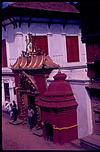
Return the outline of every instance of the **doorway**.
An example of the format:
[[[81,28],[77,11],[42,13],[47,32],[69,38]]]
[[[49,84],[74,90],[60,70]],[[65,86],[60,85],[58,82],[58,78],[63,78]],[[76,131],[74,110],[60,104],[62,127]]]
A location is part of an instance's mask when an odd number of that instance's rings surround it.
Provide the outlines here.
[[[33,125],[36,126],[37,124],[37,113],[35,101],[35,96],[28,95],[28,107],[30,107],[34,110],[33,121]]]
[[[29,95],[28,98],[28,106],[33,107],[31,108],[35,109],[35,96],[33,96]]]

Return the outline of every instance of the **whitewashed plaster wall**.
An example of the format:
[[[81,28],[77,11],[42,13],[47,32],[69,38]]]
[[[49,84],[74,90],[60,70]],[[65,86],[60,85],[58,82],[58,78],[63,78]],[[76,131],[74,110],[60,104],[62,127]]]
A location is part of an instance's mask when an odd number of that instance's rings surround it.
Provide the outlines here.
[[[85,83],[75,82],[70,82],[71,86],[72,89],[75,97],[78,104],[77,110],[77,114],[78,128],[78,137],[81,138],[82,138],[89,135],[93,133],[93,129],[92,118],[92,114],[91,101],[88,94],[87,93],[86,89],[85,88]]]
[[[3,76],[2,79],[2,106],[6,105],[5,104],[5,100],[4,87],[4,83],[9,83],[9,88],[10,98],[11,103],[13,99],[14,101],[15,99],[15,103],[16,101],[16,95],[14,95],[15,79],[13,76]],[[12,73],[12,71],[10,69],[6,68],[2,68],[2,73]],[[17,104],[18,103],[16,103],[16,104]]]
[[[89,84],[89,78],[87,76],[86,68],[82,68],[82,69],[63,70],[61,68],[61,72],[66,74],[67,76],[66,81],[67,79],[70,83],[73,93],[78,104],[77,113],[78,129],[78,138],[82,138],[90,134],[92,134],[93,130],[92,119],[91,102],[91,101],[87,92],[85,88],[85,86],[88,82]],[[48,79],[47,80],[47,85],[49,86],[50,83],[54,80],[53,77],[56,73],[57,75],[58,70],[53,70],[50,74]]]
[[[7,42],[7,53],[8,61],[8,65],[9,67],[11,62],[11,64],[15,64],[14,63],[19,55],[20,55],[22,50],[26,51],[26,43],[25,39],[27,34],[30,33],[34,35],[47,35],[48,39],[48,48],[49,56],[58,64],[62,67],[64,67],[74,65],[79,65],[86,64],[86,49],[84,44],[82,44],[81,39],[81,32],[78,25],[66,25],[64,30],[63,27],[64,26],[57,24],[52,24],[49,29],[47,24],[41,24],[37,23],[31,24],[31,25],[29,28],[27,24],[23,23],[19,29],[19,27],[14,29],[12,25],[7,26],[7,31],[3,31],[3,38],[5,38]],[[80,62],[67,63],[66,38],[67,35],[74,36],[78,36],[79,42],[79,50]]]
[[[6,39],[7,53],[7,59],[8,65],[10,68],[10,63],[13,64],[21,53],[21,51],[26,49],[26,44],[25,39],[27,34],[30,33],[34,35],[47,35],[48,39],[48,46],[49,56],[57,63],[62,67],[66,67],[76,65],[85,65],[86,63],[86,51],[85,44],[82,44],[81,39],[81,33],[79,27],[76,25],[66,25],[64,30],[62,25],[54,25],[56,24],[51,25],[50,29],[49,30],[48,25],[44,24],[33,24],[29,27],[29,29],[27,24],[23,24],[22,23],[21,28],[16,28],[14,29],[12,25],[7,26],[7,31],[3,31],[2,34],[2,39]],[[74,83],[71,81],[70,83],[77,102],[78,102],[77,117],[78,115],[78,134],[79,138],[81,138],[87,135],[92,133],[92,121],[91,116],[92,118],[91,109],[91,105],[89,97],[85,89],[85,82],[81,84],[79,84],[79,80],[88,81],[87,75],[85,69],[81,69],[75,70],[77,69],[73,70],[64,70],[63,72],[67,73],[68,77],[66,77],[70,80],[73,80],[73,81],[78,80],[78,81]],[[79,42],[79,50],[80,62],[71,63],[67,63],[66,39],[65,36],[78,36]],[[4,83],[5,81],[9,81],[10,87],[10,95],[11,100],[16,100],[11,88],[15,85],[12,82],[12,78],[7,76],[2,78],[2,104],[4,104],[5,103],[4,98]],[[50,76],[48,80],[48,85],[53,79],[53,75],[55,75],[57,71],[56,72],[52,71],[54,72],[50,74]]]
[[[26,42],[25,40],[28,33],[30,33],[34,35],[47,35],[48,41],[48,49],[49,55],[53,60],[55,62],[61,66],[62,67],[67,67],[75,65],[86,65],[86,49],[84,44],[82,44],[81,39],[81,33],[78,25],[66,25],[64,30],[63,27],[64,26],[57,24],[52,24],[49,29],[47,24],[35,24],[37,23],[32,24],[29,28],[27,24],[23,23],[19,29],[19,27],[14,29],[12,25],[7,26],[7,31],[2,30],[2,39],[6,39],[7,58],[8,66],[9,68],[10,66],[10,64],[14,64],[17,58],[21,53],[22,50],[26,51]],[[78,36],[79,42],[79,48],[80,62],[67,63],[66,38],[67,34],[69,36]],[[84,75],[84,71],[83,73],[81,69],[79,72],[75,71],[73,72],[71,71],[70,70],[68,78],[69,76],[69,79],[74,72],[74,79],[82,79],[84,78],[80,77]],[[5,77],[5,78],[10,80],[10,77]],[[14,97],[10,98],[13,99]],[[68,71],[67,72],[68,74]]]
[[[6,31],[2,30],[2,39],[6,39],[6,44],[7,58],[8,67],[10,67],[10,63],[14,63],[16,60],[18,56],[18,52],[15,42],[15,37],[17,30],[18,29],[14,29],[13,26],[14,25],[9,25],[8,24],[7,29]],[[18,43],[17,44],[18,46]]]

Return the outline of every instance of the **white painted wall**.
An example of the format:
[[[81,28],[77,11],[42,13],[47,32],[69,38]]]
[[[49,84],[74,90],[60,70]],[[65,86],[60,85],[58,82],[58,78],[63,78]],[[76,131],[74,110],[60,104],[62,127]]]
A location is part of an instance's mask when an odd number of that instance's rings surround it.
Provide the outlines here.
[[[60,69],[61,72],[66,74],[67,76],[66,81],[67,79],[71,81],[73,81],[71,80],[78,81],[84,81],[88,82],[89,80],[89,78],[87,76],[87,68],[83,67],[85,68],[80,68],[80,67],[76,69],[73,68],[73,69],[66,70],[68,69]],[[53,76],[57,74],[58,70],[53,70],[50,74],[48,80],[49,81],[54,80],[53,77]]]
[[[59,34],[50,34],[52,35],[48,35],[48,40],[49,44],[48,42],[49,48],[49,54],[50,56],[53,60],[55,62],[61,66],[64,66],[64,60],[66,63],[66,50],[65,52],[66,48],[66,44],[65,46],[66,43],[64,43],[65,39],[64,39],[63,35]]]
[[[10,67],[10,64],[14,64],[17,58],[21,53],[22,50],[26,51],[26,44],[25,39],[27,34],[30,33],[34,35],[47,35],[48,39],[48,49],[49,55],[53,60],[53,61],[57,63],[62,67],[74,66],[81,65],[86,65],[86,49],[84,44],[82,44],[81,39],[81,33],[79,27],[76,25],[66,25],[64,30],[62,25],[56,24],[51,25],[50,29],[49,29],[47,24],[41,24],[37,23],[31,24],[31,25],[28,29],[28,25],[24,23],[21,26],[21,28],[17,27],[19,28],[14,29],[12,25],[7,26],[7,31],[3,31],[2,34],[2,38],[5,39],[6,39],[7,49],[8,66]],[[73,91],[76,97],[77,102],[79,103],[78,110],[78,114],[79,138],[82,137],[86,136],[86,135],[91,133],[92,128],[91,121],[91,114],[89,98],[86,92],[85,91],[84,85],[72,84],[71,84]],[[67,62],[66,40],[66,38],[67,34],[69,36],[78,36],[79,42],[79,48],[80,62],[68,63]],[[64,70],[64,72],[68,74],[68,79],[73,80],[71,79],[78,80],[88,80],[87,75],[85,69],[80,69],[78,70]],[[8,80],[10,85],[10,96],[11,100],[16,100],[14,95],[12,89],[14,85],[14,79],[13,81],[11,77],[5,76],[7,77],[2,77],[2,104],[6,103],[5,102],[4,99],[4,92],[3,85],[4,81]],[[55,75],[55,71],[53,71],[50,75],[49,80],[53,80],[53,77],[51,76]],[[85,121],[82,119],[85,118]],[[80,113],[81,111],[81,115]]]
[[[64,30],[63,27],[64,26],[57,24],[52,24],[49,29],[47,24],[41,24],[37,23],[31,24],[31,25],[28,29],[28,25],[24,23],[21,26],[21,28],[17,27],[19,28],[14,29],[12,25],[7,26],[7,32],[3,31],[2,35],[3,35],[2,37],[6,39],[7,43],[7,56],[9,60],[8,62],[9,62],[8,66],[10,66],[10,62],[12,64],[14,64],[17,58],[21,53],[21,51],[26,49],[26,44],[25,39],[27,34],[30,33],[34,35],[47,35],[48,39],[48,48],[49,56],[57,63],[62,67],[64,67],[74,65],[79,65],[86,64],[86,49],[84,44],[82,44],[81,39],[81,32],[78,25],[66,25]],[[66,38],[67,34],[69,36],[78,36],[79,42],[79,48],[80,62],[67,63]]]
[[[91,105],[91,101],[89,97],[85,88],[85,83],[73,82],[70,83],[75,97],[78,104],[77,112],[78,128],[78,138],[82,138],[89,135],[90,133],[91,135],[93,131],[92,126],[93,128],[92,121],[92,116]]]
[[[6,76],[8,75],[2,77],[2,107],[4,107],[6,102],[5,99],[5,94],[4,87],[4,83],[9,83],[9,89],[10,97],[10,101],[11,103],[14,99],[17,105],[16,99],[16,95],[14,95],[14,90],[13,89],[15,86],[15,78],[12,76]],[[12,73],[12,69],[11,71],[9,68],[2,68],[2,73]]]
[[[84,69],[79,69],[65,70],[61,70],[61,72],[66,74],[67,76],[66,80],[69,80],[73,93],[78,104],[77,113],[78,129],[78,138],[82,138],[90,134],[92,134],[93,130],[92,119],[91,102],[91,101],[87,92],[85,88],[85,85],[89,82],[89,78],[87,76],[86,68],[82,68]],[[50,83],[54,80],[53,77],[53,76],[57,74],[58,70],[53,70],[50,74],[48,80],[47,79],[48,87]]]
[[[5,104],[5,100],[4,87],[4,83],[2,78],[2,108]]]
[[[18,56],[20,56],[22,51],[24,51],[24,47],[22,46],[24,46],[23,41],[23,33],[21,32],[16,32],[15,39],[15,46]]]

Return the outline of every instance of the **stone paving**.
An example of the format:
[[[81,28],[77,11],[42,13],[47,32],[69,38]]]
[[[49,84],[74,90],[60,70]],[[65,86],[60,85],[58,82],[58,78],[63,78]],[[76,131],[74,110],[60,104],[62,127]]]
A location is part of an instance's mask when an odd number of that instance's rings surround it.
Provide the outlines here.
[[[85,150],[85,149],[75,146],[74,146],[70,143],[62,144],[64,145],[56,144],[51,143],[53,142],[45,141],[43,137],[39,137],[33,134],[31,130],[29,129],[27,125],[21,125],[23,124],[17,125],[15,125],[9,124],[9,118],[6,113],[5,115],[3,112],[2,117],[2,149],[5,150],[78,150],[82,151],[80,150]]]

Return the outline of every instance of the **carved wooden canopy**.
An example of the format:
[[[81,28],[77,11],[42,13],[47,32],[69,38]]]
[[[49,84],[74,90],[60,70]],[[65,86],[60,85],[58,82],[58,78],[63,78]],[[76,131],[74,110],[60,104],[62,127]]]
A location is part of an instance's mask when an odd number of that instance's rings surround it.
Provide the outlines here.
[[[33,50],[35,51],[30,53],[22,52],[22,55],[21,56],[17,58],[17,60],[14,65],[11,65],[11,68],[14,69],[35,69],[50,68],[59,68],[59,65],[53,62],[51,58],[47,55],[46,55],[40,50],[35,50],[37,51]]]
[[[50,68],[58,68],[59,66],[58,64],[54,63],[50,57],[44,53],[44,51],[39,48],[38,50],[36,47],[35,41],[33,45],[32,40],[32,34],[29,33],[26,37],[26,51],[22,51],[21,57],[20,55],[17,59],[17,60],[14,65],[11,65],[11,68],[14,69],[35,69]]]
[[[31,78],[31,76],[27,74],[23,71],[22,72],[20,75],[20,91],[24,93],[27,93],[36,94],[34,95],[39,94],[38,88],[34,79],[35,78]]]

